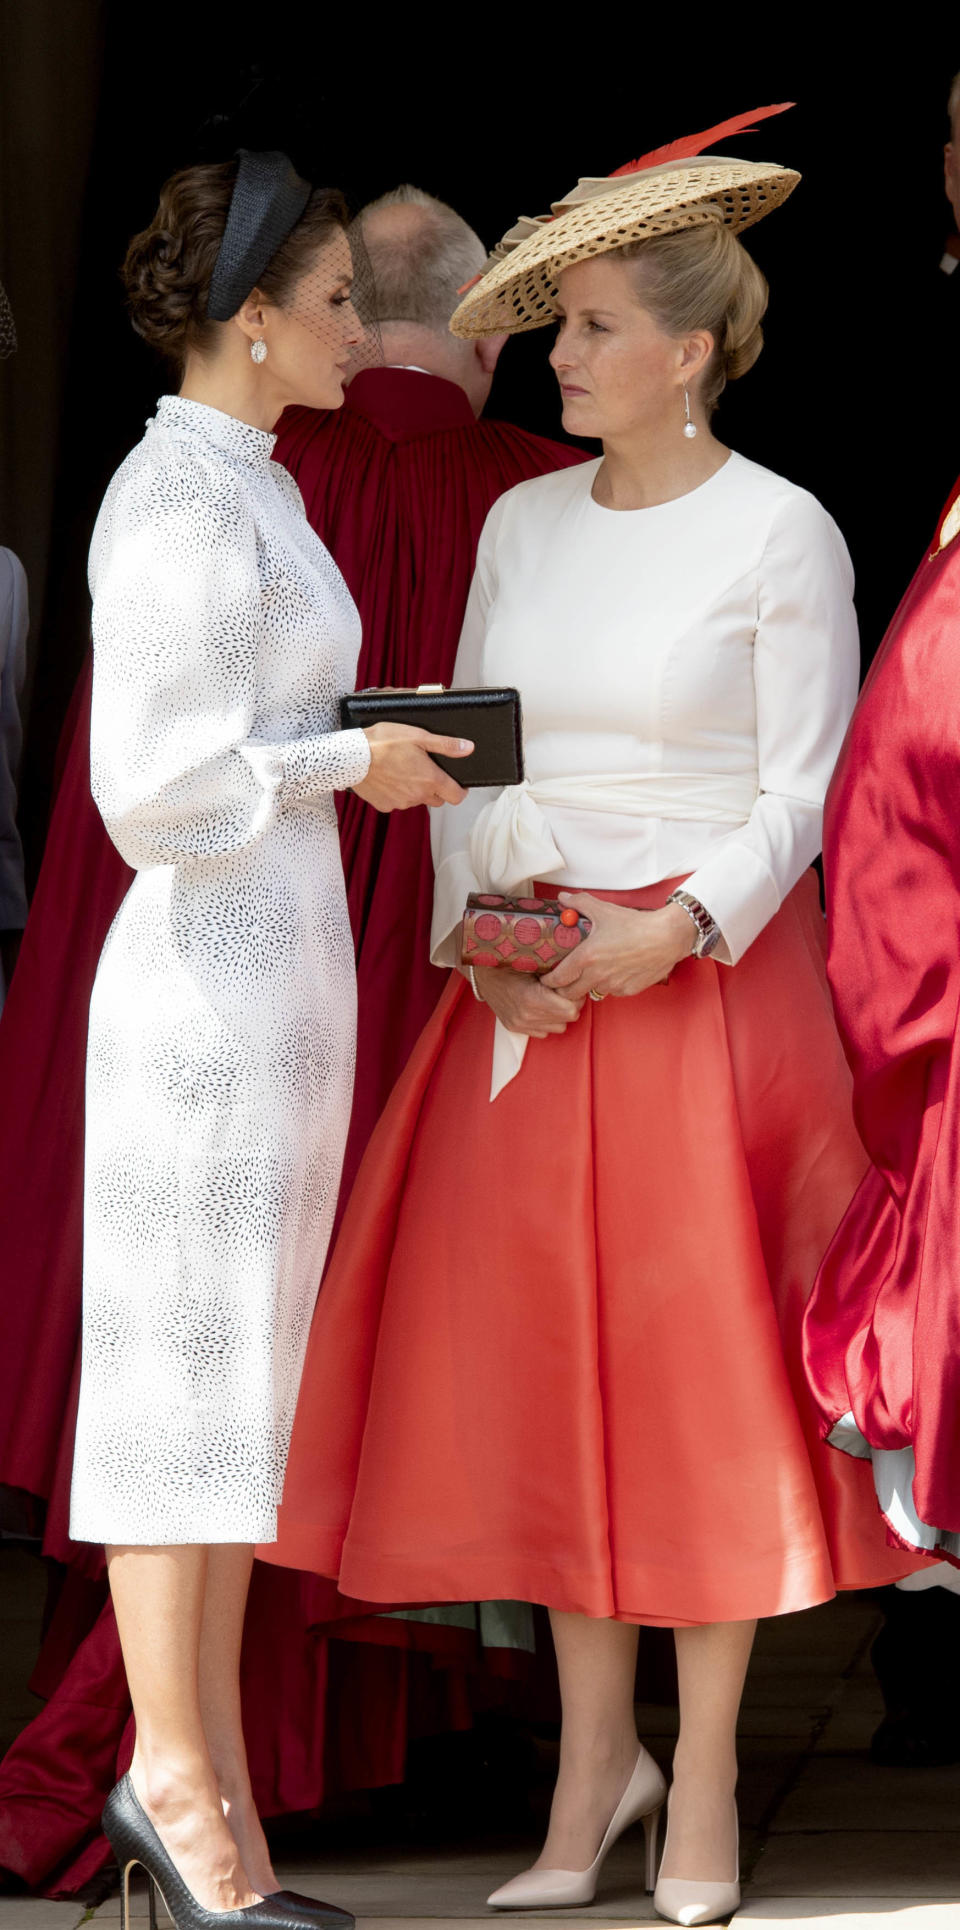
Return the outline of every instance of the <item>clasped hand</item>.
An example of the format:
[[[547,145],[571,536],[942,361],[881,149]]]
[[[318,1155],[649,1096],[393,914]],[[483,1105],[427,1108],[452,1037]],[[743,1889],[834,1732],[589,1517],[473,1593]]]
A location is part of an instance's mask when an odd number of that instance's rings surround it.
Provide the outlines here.
[[[592,930],[582,944],[549,973],[536,980],[505,969],[480,969],[474,974],[478,992],[508,1030],[536,1038],[560,1035],[578,1018],[591,989],[603,996],[631,996],[667,979],[676,964],[691,953],[696,934],[686,913],[677,905],[667,905],[648,912],[612,904],[585,892],[557,894],[562,904],[571,905],[592,920]]]
[[[436,754],[454,758],[467,756],[475,749],[472,741],[433,733],[419,727],[396,723],[381,722],[366,729],[364,733],[370,746],[371,762],[365,777],[353,787],[357,795],[381,812],[410,808],[420,804],[433,808],[445,803],[458,804],[467,796],[466,790],[432,760]]]
[[[475,971],[475,982],[481,997],[507,1030],[537,1039],[562,1034],[570,1023],[579,1017],[582,1001],[580,997],[545,989],[542,980],[502,968],[482,968]]]
[[[559,892],[560,903],[574,907],[593,921],[589,937],[540,980],[544,988],[581,1001],[593,990],[601,996],[629,997],[667,980],[675,966],[691,953],[697,934],[687,913],[679,905],[667,904],[649,911],[614,904],[585,892]]]

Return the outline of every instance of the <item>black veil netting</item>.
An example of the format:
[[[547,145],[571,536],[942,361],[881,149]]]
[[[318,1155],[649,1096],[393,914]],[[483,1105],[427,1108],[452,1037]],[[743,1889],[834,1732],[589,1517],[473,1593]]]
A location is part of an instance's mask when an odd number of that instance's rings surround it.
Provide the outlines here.
[[[211,281],[207,312],[212,320],[225,321],[237,312],[309,212],[314,185],[297,172],[287,154],[280,149],[258,150],[242,148],[237,153],[237,174],[220,250]],[[348,377],[360,369],[383,361],[374,279],[358,220],[351,221],[341,236],[335,234],[300,278],[283,304],[285,311],[333,352]]]
[[[342,251],[348,275],[349,308],[343,301],[342,292],[332,286],[327,250],[315,269],[298,281],[289,300],[284,305],[287,313],[327,347],[338,351],[344,342],[345,380],[349,379],[361,369],[382,364],[384,359],[378,316],[375,281],[359,218],[354,218],[345,229],[346,248]]]

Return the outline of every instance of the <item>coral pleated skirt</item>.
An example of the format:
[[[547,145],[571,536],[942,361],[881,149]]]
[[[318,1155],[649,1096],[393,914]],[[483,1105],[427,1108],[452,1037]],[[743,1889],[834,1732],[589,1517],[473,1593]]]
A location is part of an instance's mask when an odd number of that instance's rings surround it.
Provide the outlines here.
[[[353,1598],[394,1606],[509,1597],[636,1623],[683,1625],[784,1613],[827,1599],[837,1587],[885,1583],[917,1564],[887,1547],[867,1467],[822,1444],[801,1371],[800,1321],[820,1260],[863,1173],[866,1161],[851,1120],[849,1077],[832,1019],[816,878],[809,872],[736,967],[685,960],[668,981],[632,998],[589,1002],[563,1036],[530,1042],[520,1074],[490,1103],[493,1018],[456,973],[394,1091],[366,1155],[315,1313],[275,1543],[263,1557],[330,1576]],[[665,885],[601,896],[636,907],[663,903]]]

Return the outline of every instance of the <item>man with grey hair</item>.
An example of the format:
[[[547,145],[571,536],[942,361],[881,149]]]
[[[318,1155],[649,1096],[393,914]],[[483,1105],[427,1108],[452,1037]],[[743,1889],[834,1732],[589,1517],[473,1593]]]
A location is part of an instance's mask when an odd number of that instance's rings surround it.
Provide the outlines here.
[[[364,368],[350,381],[342,410],[324,413],[294,408],[283,419],[275,454],[300,484],[309,520],[341,567],[362,616],[363,640],[357,675],[358,687],[450,682],[482,522],[498,496],[516,483],[583,459],[581,452],[505,424],[481,419],[505,336],[464,341],[452,337],[448,325],[463,286],[483,269],[487,253],[473,229],[453,208],[407,183],[372,201],[359,216],[375,280],[385,366]],[[446,981],[428,961],[432,873],[428,825],[400,826],[347,793],[341,803],[341,838],[358,969],[358,1048],[354,1107],[340,1202],[345,1200],[371,1130]]]
[[[478,236],[452,207],[407,183],[370,202],[362,214],[363,236],[373,270],[385,363],[389,366],[419,369],[454,382],[467,396],[478,418],[487,403],[499,355],[507,338],[503,334],[466,342],[449,334],[449,321],[464,286],[483,270],[487,253]]]

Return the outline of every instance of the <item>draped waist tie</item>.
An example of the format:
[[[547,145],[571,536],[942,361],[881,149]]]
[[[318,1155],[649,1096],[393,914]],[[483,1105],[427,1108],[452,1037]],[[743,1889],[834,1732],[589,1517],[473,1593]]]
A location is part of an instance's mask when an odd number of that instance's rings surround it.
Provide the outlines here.
[[[746,824],[760,791],[757,774],[631,772],[547,778],[504,788],[481,812],[470,835],[471,868],[484,889],[510,895],[527,893],[533,882],[567,866],[556,844],[543,809],[562,808],[593,810],[623,817],[650,816],[671,820],[691,820],[740,827]],[[498,1020],[495,1027],[490,1101],[519,1073],[527,1047],[527,1036],[509,1032]]]

